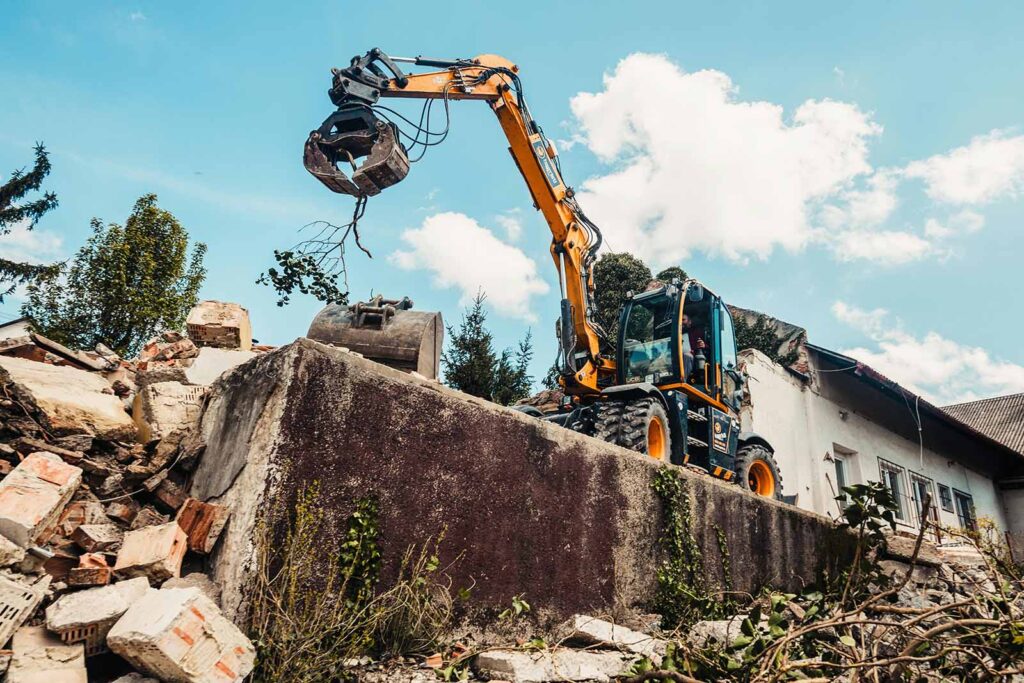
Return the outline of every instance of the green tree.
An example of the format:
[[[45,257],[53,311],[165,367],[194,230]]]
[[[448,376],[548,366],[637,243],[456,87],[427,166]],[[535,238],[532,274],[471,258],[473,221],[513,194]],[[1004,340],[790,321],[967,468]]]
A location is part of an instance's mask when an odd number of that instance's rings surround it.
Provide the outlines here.
[[[561,374],[557,362],[555,362],[550,366],[541,382],[544,389],[555,390],[560,389],[561,387],[558,381]]]
[[[681,281],[685,281],[688,276],[685,270],[678,266],[671,266],[664,269],[656,275],[656,279],[665,283],[669,283],[674,279],[678,279]]]
[[[449,345],[441,356],[445,382],[455,389],[505,405],[530,395],[532,387],[532,379],[527,370],[533,355],[532,344],[532,333],[528,331],[515,350],[506,348],[499,356],[494,350],[492,333],[486,327],[487,314],[483,306],[486,296],[481,291],[464,313],[458,331],[448,325]]]
[[[734,325],[737,350],[755,349],[760,351],[777,363],[784,366],[789,366],[798,360],[798,350],[793,350],[785,354],[779,354],[780,346],[782,342],[774,326],[773,319],[766,315],[758,313],[751,324],[748,320],[747,316],[734,312]]]
[[[532,380],[528,368],[533,356],[532,341],[532,333],[528,330],[523,339],[519,342],[516,350],[506,349],[501,355],[496,366],[491,397],[493,401],[502,405],[509,405],[523,398],[530,396],[532,392]]]
[[[7,235],[16,226],[23,223],[28,230],[33,229],[42,216],[57,206],[58,202],[56,195],[52,192],[46,192],[37,199],[21,203],[16,203],[30,193],[38,190],[51,169],[47,153],[42,143],[35,146],[35,162],[33,168],[26,173],[23,169],[15,170],[8,181],[0,186],[0,236]],[[53,276],[59,269],[59,265],[40,265],[0,259],[0,302],[20,285],[32,282],[44,277]]]
[[[207,273],[202,263],[207,246],[196,243],[189,258],[188,233],[171,213],[158,207],[156,194],[147,194],[140,198],[123,226],[113,223],[105,225],[97,218],[91,222],[93,233],[68,266],[62,263],[59,272],[29,286],[29,296],[21,311],[39,332],[70,347],[91,348],[100,341],[124,356],[133,356],[145,341],[163,329],[181,329],[189,310],[196,304],[199,288]]]
[[[594,266],[593,273],[595,288],[596,321],[605,329],[613,342],[617,339],[619,311],[626,300],[627,292],[642,292],[652,278],[651,270],[638,258],[628,253],[605,253]]]

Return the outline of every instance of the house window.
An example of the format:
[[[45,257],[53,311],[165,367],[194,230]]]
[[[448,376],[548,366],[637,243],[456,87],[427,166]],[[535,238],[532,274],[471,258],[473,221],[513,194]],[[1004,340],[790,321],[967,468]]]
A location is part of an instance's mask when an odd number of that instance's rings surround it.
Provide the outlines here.
[[[943,510],[950,513],[954,512],[954,506],[952,494],[950,487],[940,483],[938,486],[938,491],[940,500],[940,504]]]
[[[955,489],[954,488],[953,492],[958,520],[960,527],[965,530],[973,531],[977,531],[976,517],[974,505],[972,496]]]
[[[934,521],[938,521],[934,489],[932,480],[914,472],[910,472],[909,475],[911,487],[911,495],[913,503],[914,520],[919,525],[922,523],[921,514],[922,507],[926,498],[930,496],[931,501],[929,511],[929,517]]]
[[[837,492],[840,497],[839,504],[841,509],[845,510],[848,504],[846,494],[843,490],[847,485],[846,463],[844,459],[838,456],[834,455],[833,460],[834,469],[836,481]]]
[[[882,482],[892,494],[896,502],[895,517],[906,524],[910,522],[908,502],[906,492],[905,469],[879,457],[879,466]]]

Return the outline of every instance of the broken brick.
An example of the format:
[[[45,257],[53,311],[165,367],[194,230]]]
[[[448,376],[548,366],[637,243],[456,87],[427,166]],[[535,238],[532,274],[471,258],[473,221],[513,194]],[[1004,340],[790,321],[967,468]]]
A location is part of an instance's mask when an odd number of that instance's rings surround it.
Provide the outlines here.
[[[68,585],[80,587],[89,586],[102,586],[110,583],[112,576],[112,569],[108,564],[104,555],[97,553],[86,553],[79,558],[79,566],[70,569],[67,579]]]
[[[128,525],[132,523],[139,511],[139,506],[132,498],[126,498],[121,500],[111,502],[107,507],[105,511],[106,515],[110,518]]]
[[[108,549],[120,542],[123,535],[119,527],[113,524],[84,524],[79,526],[72,535],[72,540],[80,547],[87,552],[92,553]]]
[[[146,576],[154,583],[158,584],[169,578],[179,576],[184,555],[187,549],[187,537],[176,521],[159,526],[143,528],[126,533],[114,568],[114,574],[120,578]]]
[[[41,533],[50,526],[55,526],[59,516],[81,482],[82,472],[80,468],[67,464],[57,456],[49,453],[38,452],[31,454],[0,482],[0,534],[22,547],[29,547]]]
[[[166,524],[171,518],[167,515],[161,514],[151,506],[146,505],[135,516],[130,527],[133,530]]]
[[[183,504],[177,515],[177,521],[187,535],[189,549],[195,552],[205,554],[211,553],[228,520],[229,511],[226,506],[202,502],[193,498],[188,498]]]
[[[252,330],[248,311],[238,304],[211,300],[201,302],[191,310],[186,321],[188,335],[197,345],[246,350],[250,350],[252,346]]]

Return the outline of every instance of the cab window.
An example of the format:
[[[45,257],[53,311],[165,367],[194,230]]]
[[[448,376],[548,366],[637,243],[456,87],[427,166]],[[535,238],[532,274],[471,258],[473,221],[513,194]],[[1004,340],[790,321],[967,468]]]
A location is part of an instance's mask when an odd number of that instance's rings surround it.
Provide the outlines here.
[[[626,383],[648,381],[656,383],[669,376],[674,374],[672,347],[672,338],[675,319],[673,301],[670,297],[662,295],[646,299],[634,300],[631,304],[623,330],[623,355],[624,361],[623,378]]]
[[[720,346],[721,360],[723,369],[735,369],[737,365],[736,344],[732,317],[728,308],[725,304],[721,304],[719,317],[720,323]]]

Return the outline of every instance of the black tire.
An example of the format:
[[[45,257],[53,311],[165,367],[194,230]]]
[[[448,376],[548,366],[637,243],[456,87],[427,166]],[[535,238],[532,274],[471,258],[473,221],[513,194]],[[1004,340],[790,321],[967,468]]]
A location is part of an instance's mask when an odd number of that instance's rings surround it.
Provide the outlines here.
[[[666,463],[671,460],[672,447],[670,423],[666,412],[660,401],[654,398],[643,398],[627,402],[610,401],[600,405],[595,425],[595,437],[653,457]]]
[[[741,487],[763,496],[773,498],[781,501],[783,488],[780,470],[771,451],[762,445],[758,444],[749,444],[738,449],[734,466],[736,481]]]

